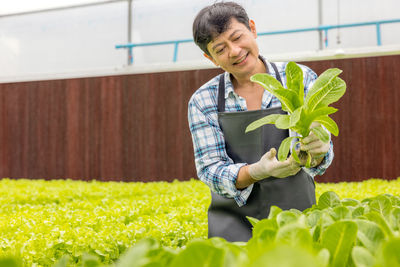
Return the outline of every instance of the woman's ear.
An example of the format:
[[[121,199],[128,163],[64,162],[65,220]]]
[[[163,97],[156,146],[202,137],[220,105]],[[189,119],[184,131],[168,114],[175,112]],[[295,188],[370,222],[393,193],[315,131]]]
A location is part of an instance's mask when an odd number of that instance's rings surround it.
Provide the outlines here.
[[[205,53],[203,55],[213,63],[214,65],[219,66],[212,57]]]
[[[255,23],[254,21],[250,19],[249,22],[250,30],[252,33],[255,39],[256,37],[257,39],[257,33]]]

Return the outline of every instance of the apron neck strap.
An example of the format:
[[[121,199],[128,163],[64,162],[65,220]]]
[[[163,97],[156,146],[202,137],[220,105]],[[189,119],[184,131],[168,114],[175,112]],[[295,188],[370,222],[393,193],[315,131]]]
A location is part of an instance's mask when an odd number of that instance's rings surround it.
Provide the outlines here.
[[[219,77],[218,96],[218,112],[225,112],[225,80],[224,78],[225,74],[223,73],[219,75]],[[283,85],[281,78],[281,77],[275,63],[272,62],[270,63],[274,70],[276,79]],[[268,66],[267,65],[263,58],[261,56],[260,58],[266,66]],[[267,70],[269,69],[267,68],[266,68]]]
[[[225,88],[224,73],[222,73],[219,78],[218,95],[218,112],[225,112]]]

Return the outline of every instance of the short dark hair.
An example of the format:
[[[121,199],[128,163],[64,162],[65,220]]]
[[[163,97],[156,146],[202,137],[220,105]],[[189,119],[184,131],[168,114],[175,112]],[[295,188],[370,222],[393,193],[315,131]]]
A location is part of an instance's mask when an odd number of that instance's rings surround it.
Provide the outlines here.
[[[210,56],[207,46],[212,40],[222,33],[226,31],[231,19],[234,18],[239,22],[243,24],[250,30],[249,19],[247,13],[244,8],[240,5],[234,2],[218,2],[204,8],[198,13],[193,23],[193,33],[194,41],[206,54]]]

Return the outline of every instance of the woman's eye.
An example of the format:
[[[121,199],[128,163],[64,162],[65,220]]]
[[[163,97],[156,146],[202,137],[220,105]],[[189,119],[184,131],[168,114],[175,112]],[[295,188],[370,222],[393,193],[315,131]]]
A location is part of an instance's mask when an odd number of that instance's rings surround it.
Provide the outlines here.
[[[238,36],[234,39],[235,41],[240,39],[241,35]]]
[[[220,49],[215,53],[219,54],[223,52],[224,48],[222,48]]]

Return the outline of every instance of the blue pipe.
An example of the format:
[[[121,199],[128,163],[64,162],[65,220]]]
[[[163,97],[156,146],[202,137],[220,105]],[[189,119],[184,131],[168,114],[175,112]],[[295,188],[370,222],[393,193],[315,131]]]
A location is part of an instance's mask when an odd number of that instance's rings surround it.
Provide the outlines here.
[[[381,36],[380,23],[377,22],[376,25],[377,42],[377,45],[380,46],[381,46]]]
[[[288,30],[273,31],[267,32],[262,32],[258,33],[258,36],[270,35],[283,34],[295,33],[313,31],[324,31],[325,35],[325,47],[328,47],[328,31],[332,29],[339,28],[346,28],[364,26],[376,25],[377,46],[382,46],[381,37],[381,29],[380,25],[390,23],[399,23],[400,19],[393,19],[391,20],[384,20],[367,22],[355,23],[336,25],[323,25],[316,27],[304,28]],[[162,45],[166,45],[173,44],[174,48],[173,62],[177,62],[178,50],[178,45],[181,43],[186,43],[193,42],[193,39],[184,39],[180,40],[164,41],[156,42],[136,43],[132,43],[120,45],[115,46],[116,49],[127,48],[131,50],[135,47],[148,46]],[[133,55],[131,51],[132,59],[131,57],[129,61],[133,62]]]
[[[178,61],[177,60],[178,48],[179,42],[175,42],[174,49],[173,63],[174,62]]]
[[[114,47],[118,49],[121,48],[138,47],[142,46],[146,46],[165,45],[178,43],[182,43],[193,42],[193,39],[185,39],[183,40],[179,40],[165,41],[155,42],[137,43],[132,43],[120,45],[117,45]]]

